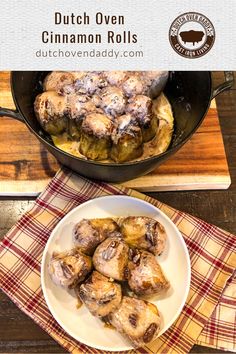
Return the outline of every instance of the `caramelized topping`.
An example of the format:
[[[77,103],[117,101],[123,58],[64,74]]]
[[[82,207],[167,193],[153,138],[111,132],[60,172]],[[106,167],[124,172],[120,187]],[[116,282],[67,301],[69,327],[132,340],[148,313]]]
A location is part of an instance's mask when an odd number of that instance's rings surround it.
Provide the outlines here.
[[[156,323],[152,323],[147,329],[143,337],[143,341],[146,343],[150,342],[153,338],[154,335],[157,330],[157,325]]]
[[[109,245],[106,250],[103,251],[102,254],[103,259],[107,261],[112,259],[115,255],[117,250],[116,247],[117,249],[118,244],[117,242],[113,240]]]

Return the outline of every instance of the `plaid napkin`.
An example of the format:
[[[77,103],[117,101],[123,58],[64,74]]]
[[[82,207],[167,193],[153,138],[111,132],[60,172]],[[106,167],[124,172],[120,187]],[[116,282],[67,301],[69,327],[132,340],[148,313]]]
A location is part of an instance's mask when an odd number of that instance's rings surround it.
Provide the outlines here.
[[[220,299],[209,320],[202,331],[197,340],[196,344],[215,348],[219,349],[236,351],[236,270],[230,279],[229,279]]]
[[[236,285],[232,275],[236,265],[236,255],[235,251],[236,237],[233,235],[194,217],[174,209],[138,192],[119,186],[93,182],[79,176],[64,168],[57,173],[44,192],[39,196],[34,205],[17,223],[8,233],[2,241],[0,249],[0,286],[16,305],[36,322],[67,350],[73,353],[99,353],[99,350],[90,348],[76,341],[64,332],[51,315],[44,300],[40,284],[40,267],[43,250],[50,234],[58,222],[71,210],[78,205],[90,199],[105,195],[120,195],[127,194],[147,201],[158,207],[171,218],[183,235],[190,254],[192,271],[191,286],[187,301],[181,314],[172,327],[159,338],[149,345],[134,352],[147,353],[187,353],[195,343],[220,348],[235,350],[235,299]]]

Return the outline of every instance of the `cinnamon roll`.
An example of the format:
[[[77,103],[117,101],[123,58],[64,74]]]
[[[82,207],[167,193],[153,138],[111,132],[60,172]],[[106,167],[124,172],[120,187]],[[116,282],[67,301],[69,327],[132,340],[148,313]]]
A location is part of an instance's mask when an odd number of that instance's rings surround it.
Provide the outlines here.
[[[107,82],[104,77],[102,71],[101,73],[95,72],[85,72],[85,73],[77,78],[75,82],[75,86],[78,93],[82,93],[90,95],[92,95],[99,89],[101,89],[107,86]]]
[[[128,104],[126,108],[126,112],[131,114],[132,116],[136,118],[140,127],[142,131],[142,133],[143,141],[146,142],[150,140],[156,135],[158,127],[158,121],[152,110],[152,100],[148,97],[144,95],[136,95],[130,99]]]
[[[68,95],[67,101],[69,109],[70,114],[70,118],[68,121],[68,132],[71,137],[75,140],[79,140],[79,139],[81,135],[81,127],[83,120],[85,116],[91,113],[96,111],[97,109],[94,103],[91,98],[87,95],[83,94],[71,94],[73,95]]]
[[[126,96],[129,97],[133,97],[133,96],[142,94],[144,87],[139,72],[128,72],[123,82],[122,87]]]
[[[58,71],[54,71],[50,73],[49,73],[44,80],[44,84],[43,85],[44,91],[55,91],[59,94],[63,94],[61,95],[73,93],[75,92],[74,81],[74,77],[73,73],[69,72]]]
[[[114,86],[121,87],[123,82],[124,81],[127,74],[127,72],[123,71],[108,71],[104,73],[106,79],[111,86]]]
[[[162,270],[154,255],[146,251],[135,249],[130,249],[129,257],[128,270],[129,268],[128,277],[128,283],[132,291],[133,291],[138,295],[151,295],[160,293],[160,292],[169,288],[169,283],[164,275]]]
[[[101,109],[108,115],[114,118],[124,113],[126,104],[126,100],[123,92],[120,88],[112,86],[109,86],[101,90],[100,96],[101,100],[100,105]]]
[[[113,144],[111,150],[111,157],[114,161],[119,162],[124,162],[129,161],[138,157],[142,155],[143,150],[142,139],[142,133],[139,127],[137,122],[130,114],[126,114],[117,118],[112,134],[112,140]]]
[[[103,160],[108,158],[110,154],[111,142],[111,135],[113,124],[110,118],[103,114],[99,113],[91,113],[85,117],[81,126],[80,152],[82,154],[89,159],[96,160]]]
[[[73,232],[73,238],[75,247],[79,248],[84,254],[92,255],[98,245],[106,239],[106,238],[116,234],[119,230],[119,226],[113,219],[109,218],[105,218],[103,219],[83,219],[75,225]]]
[[[93,316],[100,317],[104,317],[115,311],[119,306],[121,302],[122,296],[121,286],[113,281],[112,279],[108,278],[96,271],[93,271],[89,278],[79,287],[79,296]]]
[[[34,108],[36,117],[43,129],[47,132],[52,135],[56,135],[62,133],[66,130],[67,124],[67,120],[70,114],[69,109],[67,104],[67,100],[65,96],[59,95],[54,91],[47,91],[37,96],[34,104]]]
[[[56,253],[53,254],[49,264],[49,273],[53,282],[57,285],[59,285],[65,288],[75,288],[78,284],[82,282],[92,269],[92,263],[91,258],[83,254],[76,249],[74,249],[66,252]]]
[[[113,236],[108,238],[99,245],[96,249],[93,256],[93,262],[95,269],[104,275],[119,281],[126,280],[126,269],[128,262],[128,256],[129,248],[125,242],[120,238],[122,237]]]
[[[155,305],[149,302],[140,299],[124,296],[122,300],[121,304],[117,310],[109,316],[111,324],[122,334],[130,340],[135,347],[139,347],[149,343],[156,338],[158,334],[160,329],[160,325],[161,321],[158,309]]]
[[[135,247],[146,250],[156,255],[160,255],[163,251],[165,247],[166,243],[166,233],[165,229],[159,222],[154,219],[144,216],[129,216],[122,221],[121,226],[121,232],[124,239],[130,246]]]

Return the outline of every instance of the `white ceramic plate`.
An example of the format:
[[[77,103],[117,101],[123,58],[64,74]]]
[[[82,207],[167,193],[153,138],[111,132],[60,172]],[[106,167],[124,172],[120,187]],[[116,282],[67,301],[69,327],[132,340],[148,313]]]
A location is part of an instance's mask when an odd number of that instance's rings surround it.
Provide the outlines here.
[[[157,295],[151,301],[156,304],[161,314],[162,320],[160,335],[166,331],[178,317],[185,303],[189,291],[191,270],[189,256],[187,248],[181,234],[171,220],[162,212],[152,205],[144,201],[134,198],[126,196],[105,196],[86,202],[74,209],[61,220],[53,231],[47,242],[43,255],[41,270],[41,281],[44,296],[50,311],[56,320],[67,333],[77,340],[89,346],[103,350],[118,351],[127,350],[132,348],[129,342],[124,339],[119,333],[114,330],[104,327],[104,324],[98,319],[92,316],[84,305],[77,310],[77,299],[72,291],[67,291],[57,286],[52,282],[48,272],[48,264],[53,252],[68,250],[73,247],[72,238],[72,230],[75,224],[83,218],[97,218],[126,216],[133,215],[139,215],[152,217],[163,224],[168,235],[166,247],[162,255],[157,258],[166,276],[170,282],[171,286],[167,293],[158,297]]]

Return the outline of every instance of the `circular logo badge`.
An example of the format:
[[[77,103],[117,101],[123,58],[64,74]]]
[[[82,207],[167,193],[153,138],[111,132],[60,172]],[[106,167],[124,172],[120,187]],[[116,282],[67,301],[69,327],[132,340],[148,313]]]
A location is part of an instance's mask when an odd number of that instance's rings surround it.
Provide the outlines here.
[[[213,25],[211,21],[205,16],[199,13],[193,12],[188,12],[190,13],[185,13],[176,18],[171,25],[169,32],[169,37],[170,43],[174,50],[180,55],[186,58],[194,59],[201,57],[205,55],[209,52],[213,45],[215,40],[215,30]]]

